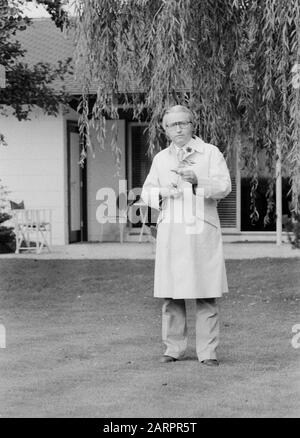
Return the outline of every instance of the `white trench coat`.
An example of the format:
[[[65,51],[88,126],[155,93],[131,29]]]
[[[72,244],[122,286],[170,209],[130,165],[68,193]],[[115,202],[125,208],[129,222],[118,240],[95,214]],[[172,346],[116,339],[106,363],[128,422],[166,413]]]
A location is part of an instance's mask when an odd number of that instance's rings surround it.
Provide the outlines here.
[[[219,297],[228,290],[227,279],[224,260],[220,223],[217,211],[217,200],[225,197],[231,192],[231,184],[230,175],[223,155],[216,146],[204,142],[199,137],[193,137],[185,147],[186,151],[187,167],[195,172],[198,182],[195,196],[192,191],[192,185],[170,170],[175,169],[179,166],[175,145],[171,143],[169,147],[161,151],[154,157],[150,171],[144,183],[141,197],[146,204],[153,208],[161,210],[158,220],[155,267],[154,296],[174,299],[207,298]],[[160,207],[159,200],[159,189],[169,187],[172,183],[184,190],[184,196],[177,198],[166,198]],[[181,214],[184,201],[191,209],[186,210],[193,213]]]

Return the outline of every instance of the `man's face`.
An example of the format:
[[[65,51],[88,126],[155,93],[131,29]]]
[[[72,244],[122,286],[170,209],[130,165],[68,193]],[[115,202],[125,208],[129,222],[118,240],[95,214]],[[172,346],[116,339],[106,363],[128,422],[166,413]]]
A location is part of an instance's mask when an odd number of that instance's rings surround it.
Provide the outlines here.
[[[181,147],[188,143],[192,137],[193,133],[193,127],[191,122],[190,124],[190,115],[185,112],[178,112],[174,113],[168,113],[165,119],[166,128],[165,130],[167,135],[170,139],[172,141],[179,147]]]

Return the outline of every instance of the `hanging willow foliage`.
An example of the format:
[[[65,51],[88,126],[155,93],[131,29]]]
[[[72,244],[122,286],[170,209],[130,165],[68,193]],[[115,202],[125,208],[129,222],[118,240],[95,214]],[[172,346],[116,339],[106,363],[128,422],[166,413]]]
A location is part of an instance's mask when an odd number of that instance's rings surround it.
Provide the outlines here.
[[[251,154],[242,147],[240,152],[251,172],[252,178],[252,218],[257,220],[258,214],[255,204],[255,193],[258,183],[258,153],[265,150],[267,167],[271,174],[268,194],[268,210],[266,220],[273,209],[273,200],[276,154],[276,144],[280,145],[284,163],[289,169],[291,180],[294,210],[299,212],[300,126],[300,81],[295,81],[295,75],[299,75],[300,67],[300,0],[289,1],[277,0],[78,0],[77,5],[77,16],[76,27],[77,43],[76,56],[78,72],[84,83],[80,120],[81,132],[86,138],[86,145],[91,146],[88,129],[91,125],[97,128],[99,142],[103,145],[105,136],[105,122],[107,118],[118,119],[121,96],[124,108],[133,107],[133,117],[138,120],[146,115],[149,122],[149,153],[153,154],[162,147],[161,117],[165,108],[173,104],[187,104],[195,113],[199,135],[208,141],[222,147],[228,158],[240,141],[233,140],[246,135],[250,142]],[[112,146],[120,163],[120,153],[115,140]],[[97,96],[91,104],[90,97],[94,91]]]

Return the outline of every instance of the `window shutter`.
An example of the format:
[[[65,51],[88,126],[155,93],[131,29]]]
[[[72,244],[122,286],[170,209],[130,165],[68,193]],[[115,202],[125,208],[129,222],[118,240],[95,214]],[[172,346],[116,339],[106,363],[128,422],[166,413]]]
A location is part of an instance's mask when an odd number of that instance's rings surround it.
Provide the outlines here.
[[[232,190],[229,195],[225,198],[219,201],[217,207],[221,225],[221,229],[222,228],[236,229],[237,225],[237,195],[235,163],[235,159],[233,159],[231,163],[227,163],[230,173],[232,186]],[[223,151],[220,147],[220,150],[223,154]]]
[[[225,198],[219,201],[217,207],[221,225],[222,228],[237,228],[236,213],[237,207],[236,203],[237,199],[236,182],[236,178],[231,175],[232,189],[231,193]]]

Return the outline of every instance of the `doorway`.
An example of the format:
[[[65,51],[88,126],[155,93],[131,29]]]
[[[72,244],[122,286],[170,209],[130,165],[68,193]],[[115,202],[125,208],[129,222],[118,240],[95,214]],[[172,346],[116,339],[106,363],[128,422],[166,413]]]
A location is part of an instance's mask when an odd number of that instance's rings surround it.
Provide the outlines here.
[[[83,167],[79,164],[82,145],[77,122],[67,121],[67,157],[68,179],[68,221],[69,243],[73,243],[85,241],[87,240],[87,214],[86,171],[86,161]]]

